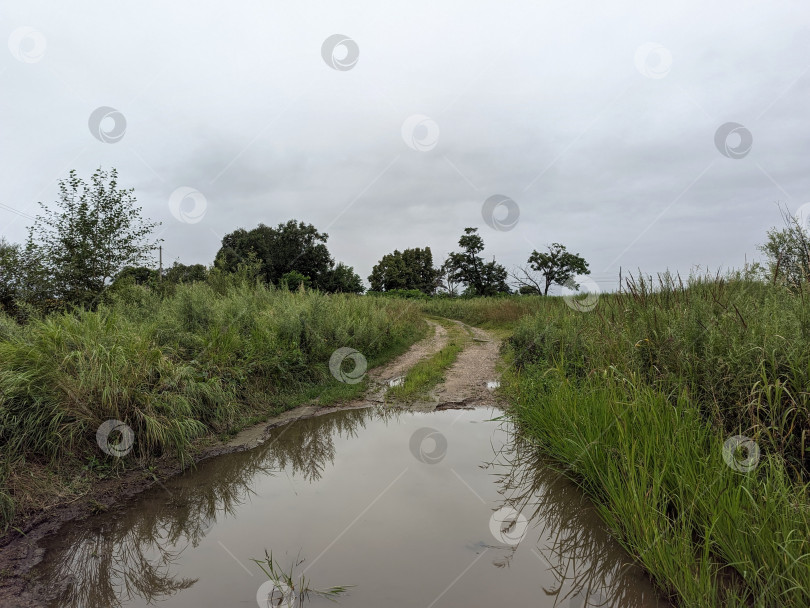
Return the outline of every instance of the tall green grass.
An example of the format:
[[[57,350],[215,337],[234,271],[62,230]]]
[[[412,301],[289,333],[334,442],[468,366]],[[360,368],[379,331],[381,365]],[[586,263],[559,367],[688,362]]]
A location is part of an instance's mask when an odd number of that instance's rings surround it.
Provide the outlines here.
[[[602,295],[594,311],[579,312],[559,303],[519,322],[507,347],[512,367],[504,384],[517,425],[589,494],[614,533],[669,597],[682,606],[810,606],[810,501],[808,481],[808,396],[810,392],[810,338],[806,294],[736,277],[693,278],[685,284],[666,274],[654,285],[647,279],[631,280],[621,294]],[[723,457],[724,442],[732,435],[744,435],[756,441],[762,457],[750,471],[733,469]]]
[[[624,378],[612,371],[605,376],[571,383],[559,369],[553,370],[533,366],[512,377],[508,390],[515,407],[513,413],[529,436],[561,463],[561,472],[580,483],[618,539],[634,554],[665,593],[684,606],[810,606],[810,504],[807,499],[807,487],[792,483],[782,459],[767,453],[752,473],[741,473],[727,466],[722,456],[724,436],[715,431],[683,394],[674,407],[666,397],[635,378]]]
[[[684,393],[707,420],[728,433],[740,431],[755,438],[764,449],[783,458],[793,476],[806,482],[810,473],[810,305],[805,292],[798,293],[763,283],[732,278],[694,278],[686,285],[670,276],[662,276],[655,286],[648,280],[630,281],[628,289],[619,294],[603,295],[592,312],[577,312],[563,305],[547,308],[543,314],[527,318],[518,325],[510,342],[518,368],[534,363],[564,364],[567,377],[583,378],[612,368],[625,375],[637,375],[646,383],[674,401]]]
[[[127,461],[169,455],[187,458],[199,437],[232,432],[246,423],[287,408],[319,393],[348,394],[334,388],[351,386],[355,394],[363,385],[343,385],[331,375],[328,364],[334,350],[346,346],[360,351],[372,367],[424,335],[424,324],[416,310],[403,301],[313,292],[292,292],[240,283],[217,289],[203,283],[179,286],[171,297],[162,297],[140,286],[122,289],[96,311],[54,315],[20,326],[0,314],[0,482],[0,525],[9,523],[17,500],[25,494],[20,477],[9,472],[41,467],[53,474],[67,463],[117,459],[103,455],[96,443],[96,429],[108,419],[121,420],[132,428],[136,440]]]

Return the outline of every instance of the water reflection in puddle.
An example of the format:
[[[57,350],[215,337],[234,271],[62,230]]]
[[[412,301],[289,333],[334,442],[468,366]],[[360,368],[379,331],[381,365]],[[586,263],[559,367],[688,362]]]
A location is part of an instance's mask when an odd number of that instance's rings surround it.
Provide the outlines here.
[[[45,559],[34,573],[34,583],[60,592],[52,606],[255,606],[258,589],[267,579],[251,559],[263,557],[266,549],[283,565],[305,558],[298,568],[315,587],[355,585],[341,603],[353,607],[460,607],[489,605],[646,608],[660,605],[649,584],[602,528],[592,509],[582,502],[579,490],[545,466],[531,450],[511,435],[508,424],[492,420],[499,412],[485,409],[428,413],[398,413],[373,409],[343,411],[277,428],[269,442],[253,450],[216,458],[144,495],[126,507],[64,528],[46,547]],[[333,605],[326,598],[312,597],[308,605]]]

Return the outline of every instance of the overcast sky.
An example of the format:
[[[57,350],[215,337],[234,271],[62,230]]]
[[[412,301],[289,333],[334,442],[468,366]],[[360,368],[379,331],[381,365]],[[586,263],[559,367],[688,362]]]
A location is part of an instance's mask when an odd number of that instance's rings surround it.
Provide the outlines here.
[[[438,264],[454,248],[465,226],[479,227],[489,256],[509,267],[525,262],[530,252],[557,241],[586,257],[601,288],[614,288],[619,267],[649,272],[738,267],[754,258],[768,228],[781,223],[777,202],[795,211],[810,200],[810,5],[805,2],[442,2],[184,2],[26,2],[3,2],[0,30],[9,43],[0,56],[2,158],[0,164],[0,235],[21,242],[39,201],[53,204],[58,181],[74,168],[87,178],[97,166],[118,168],[121,185],[133,187],[146,216],[161,222],[165,262],[211,263],[223,236],[231,230],[299,218],[328,233],[330,252],[366,278],[375,261],[396,248],[431,246]],[[497,206],[489,224],[482,213],[486,199],[497,195],[513,200]]]

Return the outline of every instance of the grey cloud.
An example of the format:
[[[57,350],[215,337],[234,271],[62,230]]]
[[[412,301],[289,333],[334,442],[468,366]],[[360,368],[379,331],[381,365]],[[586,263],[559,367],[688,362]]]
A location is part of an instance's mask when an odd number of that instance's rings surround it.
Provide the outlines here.
[[[488,250],[507,266],[523,263],[531,250],[559,240],[586,256],[602,286],[613,287],[619,265],[655,273],[668,268],[687,274],[692,266],[738,266],[754,257],[768,227],[779,222],[776,200],[795,208],[810,200],[806,101],[810,86],[808,27],[802,27],[810,8],[750,2],[620,3],[562,6],[442,2],[367,4],[362,11],[280,4],[155,3],[110,7],[87,3],[69,7],[36,2],[4,8],[5,35],[24,25],[41,30],[49,44],[40,62],[23,64],[9,52],[1,54],[3,161],[0,165],[0,202],[31,214],[37,200],[54,201],[57,180],[74,167],[86,175],[99,165],[118,167],[122,183],[134,186],[147,215],[162,221],[168,259],[210,263],[225,231],[296,217],[329,232],[331,252],[366,277],[377,259],[395,248],[430,245],[438,257],[453,250],[464,226],[480,226]],[[520,205],[520,223],[506,234],[488,228],[481,217],[481,204],[494,193],[509,196]],[[127,132],[118,143],[104,144],[91,137],[86,121],[98,106],[113,106],[127,117]],[[714,146],[715,129],[730,120],[744,124],[754,136],[751,152],[739,161],[723,157]],[[336,32],[354,37],[360,49],[359,62],[348,72],[329,69],[321,56],[322,41]],[[209,205],[200,222],[186,225],[172,217],[167,198],[181,185],[203,192]],[[436,148],[421,153],[408,147],[400,136],[403,122],[415,113],[429,116],[440,128]],[[664,78],[645,78],[634,65],[635,50],[650,41],[669,49],[673,62]],[[22,241],[27,220],[0,208],[0,234]]]

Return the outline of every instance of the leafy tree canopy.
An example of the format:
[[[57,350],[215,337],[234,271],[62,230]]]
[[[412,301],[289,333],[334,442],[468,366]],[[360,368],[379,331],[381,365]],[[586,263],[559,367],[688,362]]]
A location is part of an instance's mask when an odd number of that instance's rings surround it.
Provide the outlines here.
[[[172,266],[165,270],[163,280],[172,284],[189,283],[206,280],[208,276],[208,270],[204,264],[194,264],[188,265],[175,261]]]
[[[381,292],[395,290],[418,290],[425,294],[433,294],[436,288],[439,271],[433,267],[433,257],[429,246],[423,249],[419,248],[407,249],[401,252],[397,250],[384,256],[372,269],[372,274],[368,277],[372,290]]]
[[[325,244],[329,235],[317,231],[314,226],[293,220],[280,224],[275,228],[262,224],[252,230],[238,229],[223,238],[221,247],[215,258],[215,265],[230,272],[237,272],[240,263],[244,263],[253,254],[259,264],[259,275],[267,282],[278,284],[284,274],[294,270],[309,278],[316,283],[327,273],[334,263]]]
[[[19,275],[20,249],[19,245],[8,243],[5,239],[0,237],[0,310],[13,311],[15,307],[14,302],[18,295],[19,285]]]
[[[346,265],[341,262],[327,272],[320,282],[320,289],[327,292],[336,293],[361,293],[365,290],[360,276],[355,273],[352,267]]]
[[[532,251],[528,261],[530,269],[522,269],[524,275],[515,277],[520,285],[543,295],[547,295],[551,284],[563,285],[573,280],[575,276],[580,275],[590,274],[589,266],[586,260],[578,254],[568,252],[565,246],[558,243],[552,243],[545,252]],[[539,273],[542,279],[537,279],[529,270]]]
[[[279,285],[287,274],[294,271],[309,280],[314,288],[329,292],[338,291],[356,293],[363,292],[362,280],[354,273],[352,268],[341,264],[336,266],[326,246],[328,234],[318,232],[314,226],[293,219],[274,228],[261,224],[252,230],[238,229],[223,238],[221,247],[215,258],[215,267],[230,272],[235,272],[250,259],[258,263],[258,276],[266,282]]]
[[[132,189],[119,189],[116,169],[107,171],[100,168],[92,174],[90,184],[85,183],[73,169],[68,178],[59,182],[59,199],[53,209],[40,203],[44,213],[37,217],[34,225],[30,228],[26,251],[28,258],[41,266],[41,279],[49,284],[54,296],[66,303],[83,306],[92,306],[110,281],[126,266],[136,266],[149,259],[158,241],[149,241],[149,236],[158,224],[143,219]]]
[[[206,280],[208,276],[208,269],[202,264],[186,265],[175,261],[172,266],[164,270],[162,280],[158,270],[143,266],[133,267],[129,266],[124,268],[116,275],[113,284],[118,285],[125,283],[132,283],[136,285],[144,285],[155,289],[161,282],[165,285],[174,285]]]
[[[159,275],[158,271],[144,266],[133,267],[127,266],[114,277],[113,285],[117,286],[125,283],[129,283],[137,285],[154,286],[157,282]]]
[[[280,281],[280,285],[288,290],[293,291],[300,289],[302,287],[307,288],[311,286],[310,278],[294,270],[283,275]]]
[[[767,232],[767,242],[759,248],[766,256],[771,276],[775,282],[795,286],[810,280],[810,233],[798,219],[789,213],[787,209],[783,209],[782,214],[785,225],[783,229],[773,228]]]
[[[479,255],[484,249],[483,239],[477,234],[477,228],[467,227],[458,244],[464,251],[450,254],[446,263],[449,282],[461,282],[466,284],[468,293],[472,295],[490,296],[500,293],[510,293],[510,288],[506,283],[507,273],[506,269],[495,261],[487,262]]]

